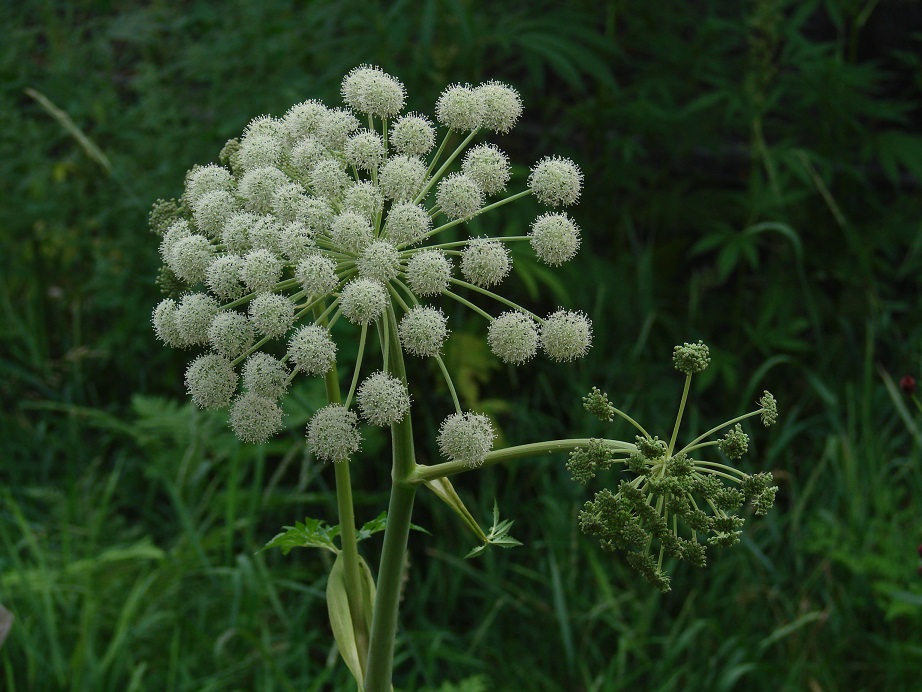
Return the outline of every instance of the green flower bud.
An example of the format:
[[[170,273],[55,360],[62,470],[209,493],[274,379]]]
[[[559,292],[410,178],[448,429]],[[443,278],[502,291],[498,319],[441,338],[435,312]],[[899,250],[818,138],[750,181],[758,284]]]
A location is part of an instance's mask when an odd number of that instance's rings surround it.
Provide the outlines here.
[[[650,460],[655,460],[665,456],[667,449],[667,443],[656,436],[649,438],[638,436],[635,439],[635,443],[639,451],[644,458]]]
[[[587,354],[591,346],[592,334],[591,322],[582,312],[560,310],[548,316],[541,329],[541,345],[546,354],[553,360],[565,362],[580,358]]]
[[[374,132],[366,130],[361,130],[347,140],[344,152],[345,160],[359,170],[370,171],[377,171],[385,157],[384,143],[380,135]]]
[[[528,179],[528,185],[535,197],[542,203],[553,207],[570,205],[576,202],[579,198],[583,176],[580,170],[574,162],[568,159],[557,156],[544,157],[534,166]]]
[[[208,330],[208,339],[213,349],[226,358],[234,359],[243,354],[252,346],[256,335],[255,329],[246,316],[236,311],[226,310],[218,313],[214,318]]]
[[[469,131],[478,129],[481,125],[483,118],[483,101],[469,85],[454,84],[450,86],[443,91],[436,103],[436,119],[450,129],[457,131]]]
[[[718,443],[718,448],[729,458],[734,460],[739,459],[747,452],[749,439],[747,434],[743,431],[740,424],[736,424],[734,428],[727,433]]]
[[[381,190],[386,198],[398,202],[411,201],[421,190],[426,179],[427,167],[421,159],[415,156],[397,155],[389,159],[380,170],[378,179]]]
[[[401,266],[399,253],[395,246],[389,242],[381,240],[373,242],[366,247],[356,262],[360,276],[385,283],[397,277]]]
[[[413,113],[404,116],[395,121],[390,133],[390,143],[397,153],[412,156],[423,156],[429,153],[434,146],[436,131],[430,120],[425,116]]]
[[[206,354],[198,357],[191,362],[185,373],[185,381],[187,389],[193,401],[199,408],[208,409],[220,409],[228,406],[236,390],[238,378],[231,361],[222,356],[214,354]]]
[[[438,435],[438,442],[441,453],[447,458],[454,461],[462,461],[473,467],[481,466],[487,453],[492,449],[494,440],[496,436],[492,424],[487,416],[470,412],[452,414],[442,421]]]
[[[261,443],[266,441],[282,427],[283,412],[276,402],[251,391],[239,395],[232,403],[229,413],[229,423],[236,436],[245,443]]]
[[[388,295],[384,286],[376,280],[365,278],[357,278],[346,284],[341,293],[340,300],[340,306],[344,317],[354,324],[367,324],[374,321],[384,313],[388,303]]]
[[[761,420],[764,426],[768,427],[776,423],[778,419],[778,412],[776,399],[771,393],[765,390],[758,403],[761,408]]]
[[[556,266],[568,261],[576,255],[580,245],[580,234],[579,229],[573,221],[564,214],[546,213],[537,218],[533,223],[529,235],[531,245],[538,257],[548,265]]]
[[[675,346],[673,358],[675,369],[687,375],[703,372],[707,367],[710,361],[709,351],[707,346],[700,340],[695,344],[685,343],[681,346]]]
[[[432,296],[437,295],[448,288],[452,272],[452,265],[450,260],[441,250],[435,249],[417,251],[412,255],[407,263],[406,272],[407,281],[412,291],[419,296]]]
[[[295,276],[305,291],[312,296],[322,296],[333,292],[338,285],[339,281],[336,271],[336,263],[332,259],[319,254],[311,254],[300,261],[295,269]]]
[[[316,411],[309,423],[307,433],[308,445],[316,457],[324,461],[337,462],[348,461],[353,453],[359,451],[362,437],[357,427],[358,418],[356,414],[339,404],[331,404]]]
[[[461,271],[466,279],[477,286],[488,287],[501,282],[509,273],[511,269],[511,261],[509,253],[505,246],[498,241],[486,238],[474,238],[469,241],[462,254]]]
[[[282,187],[292,181],[278,168],[268,166],[253,169],[248,171],[239,179],[238,192],[245,202],[249,210],[261,214],[270,213],[272,199],[276,192]]]
[[[331,158],[326,158],[317,162],[310,171],[307,177],[308,183],[316,196],[326,200],[335,200],[341,197],[352,181],[339,162]]]
[[[250,251],[243,259],[243,264],[240,274],[241,278],[247,287],[252,291],[260,292],[271,291],[274,285],[280,280],[282,272],[282,264],[274,254],[264,249],[258,249]]]
[[[593,387],[591,391],[587,396],[583,398],[584,408],[602,421],[609,422],[613,420],[615,413],[615,408],[610,402],[606,393],[601,391],[597,387]]]
[[[415,205],[410,202],[396,202],[390,207],[384,228],[385,235],[397,246],[412,245],[423,239],[432,228],[431,218],[425,209],[419,205]]]
[[[204,166],[195,166],[186,175],[184,197],[188,205],[193,205],[200,197],[209,192],[220,190],[230,192],[234,191],[234,181],[229,171],[221,166],[211,164]]]
[[[489,81],[477,87],[475,93],[480,98],[482,105],[482,121],[480,126],[502,134],[508,133],[514,126],[520,117],[523,109],[522,101],[519,94],[514,88],[496,81]]]
[[[388,426],[399,422],[404,419],[410,408],[410,397],[405,384],[400,380],[384,372],[376,372],[366,378],[358,390],[356,401],[362,417],[370,424],[378,426]]]
[[[398,334],[403,349],[408,353],[421,357],[437,356],[448,336],[447,319],[441,310],[425,306],[416,306],[404,315],[398,326]]]
[[[244,363],[242,375],[244,385],[248,390],[268,399],[279,400],[287,389],[287,378],[289,374],[288,370],[283,363],[271,355],[261,352],[256,352],[249,356]]]
[[[342,204],[343,208],[358,214],[373,222],[377,216],[383,212],[384,198],[379,188],[369,181],[360,181],[349,187],[345,193]]]
[[[344,211],[332,219],[330,230],[330,236],[332,243],[336,248],[349,253],[358,254],[374,240],[374,231],[368,220],[362,216],[352,211]]]
[[[377,67],[362,65],[351,70],[343,79],[341,91],[344,102],[357,112],[374,115],[383,118],[392,118],[403,109],[406,94],[403,84],[398,80]]]
[[[316,137],[317,136],[321,143],[329,149],[338,152],[343,150],[349,135],[359,128],[360,123],[357,119],[349,110],[341,108],[328,109],[321,117]]]
[[[302,141],[309,136],[314,135],[318,132],[321,121],[328,110],[324,104],[317,100],[308,100],[293,106],[288,110],[282,120],[282,124],[287,140],[292,144]]]
[[[289,351],[293,363],[298,371],[310,375],[324,375],[332,368],[335,362],[337,348],[327,329],[316,325],[307,325],[297,330],[292,336],[289,342]]]
[[[214,317],[218,310],[218,304],[213,298],[203,293],[191,293],[183,296],[175,313],[176,325],[181,336],[182,341],[187,344],[203,344],[208,342],[208,330]]]
[[[229,301],[239,298],[245,294],[245,288],[241,282],[241,272],[243,268],[243,259],[237,255],[225,255],[215,258],[207,268],[205,282],[211,292],[222,300]]]
[[[268,292],[258,294],[249,304],[249,314],[253,324],[259,333],[272,338],[283,336],[291,327],[294,321],[295,312],[293,304],[287,296]]]
[[[442,211],[450,220],[454,220],[471,217],[482,208],[484,201],[483,191],[473,179],[463,174],[453,173],[439,181],[436,196],[436,200]]]
[[[504,313],[492,321],[488,330],[488,343],[492,351],[504,362],[517,365],[522,364],[533,358],[537,351],[539,340],[538,329],[533,319],[518,311],[510,311]]]
[[[170,226],[180,218],[180,206],[175,199],[166,200],[162,199],[158,199],[153,204],[148,217],[149,225],[151,232],[162,237]]]
[[[511,174],[510,164],[507,156],[493,144],[482,144],[469,150],[463,159],[462,172],[477,183],[486,195],[494,195],[504,190]]]

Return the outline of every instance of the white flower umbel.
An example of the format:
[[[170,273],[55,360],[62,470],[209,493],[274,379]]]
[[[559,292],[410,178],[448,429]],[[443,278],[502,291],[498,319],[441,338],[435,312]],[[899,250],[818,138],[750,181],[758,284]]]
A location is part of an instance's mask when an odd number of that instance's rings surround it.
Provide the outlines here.
[[[380,426],[386,426],[401,422],[408,412],[410,407],[410,398],[405,384],[400,380],[386,373],[378,371],[366,378],[358,390],[357,397],[358,407],[364,420],[373,425]]]
[[[492,449],[494,440],[496,436],[491,422],[485,415],[466,412],[453,414],[446,418],[441,424],[438,436],[438,442],[441,453],[450,460],[464,462],[471,466],[478,466],[482,464],[488,452]]]
[[[307,434],[308,443],[311,450],[322,461],[336,462],[348,461],[353,454],[359,451],[362,438],[357,426],[358,418],[356,414],[339,404],[331,404],[316,411],[309,423]]]

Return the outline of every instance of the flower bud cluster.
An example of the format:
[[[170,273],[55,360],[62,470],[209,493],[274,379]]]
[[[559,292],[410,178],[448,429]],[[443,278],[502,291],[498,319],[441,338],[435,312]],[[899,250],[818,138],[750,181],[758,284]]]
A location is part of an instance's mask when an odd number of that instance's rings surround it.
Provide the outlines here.
[[[492,311],[478,310],[488,320],[487,343],[502,362],[524,365],[542,349],[551,359],[566,362],[584,356],[591,344],[591,324],[584,314],[561,309],[543,320],[492,292],[513,270],[509,242],[528,240],[539,259],[553,266],[572,259],[579,247],[579,228],[565,213],[545,213],[535,221],[527,237],[438,237],[488,209],[528,193],[550,207],[573,204],[579,197],[583,175],[571,160],[548,156],[535,163],[523,192],[500,199],[510,182],[512,167],[506,154],[492,142],[473,142],[474,134],[507,134],[522,116],[522,100],[514,88],[496,81],[447,87],[435,102],[434,117],[403,112],[407,99],[404,84],[378,67],[363,64],[345,75],[340,89],[344,107],[331,107],[313,99],[294,105],[282,117],[258,116],[220,151],[220,163],[194,167],[187,175],[180,201],[156,202],[150,216],[151,229],[158,235],[163,266],[160,282],[170,293],[152,312],[155,336],[174,348],[197,349],[185,373],[186,386],[194,403],[203,408],[229,408],[230,427],[246,442],[263,442],[282,427],[281,400],[297,376],[338,376],[333,326],[349,322],[363,329],[392,315],[398,329],[372,329],[366,333],[384,340],[381,351],[396,347],[413,356],[439,358],[450,332],[445,311],[424,301],[460,299],[453,290],[474,289],[498,302]],[[410,404],[406,383],[381,370],[362,380],[356,371],[355,406],[365,423],[392,425],[406,417]],[[342,461],[359,449],[358,417],[348,408],[327,407],[316,413],[308,429],[309,446],[321,460]],[[445,456],[478,465],[496,436],[487,417],[459,412],[444,421],[438,442]],[[466,138],[451,154],[451,139]]]

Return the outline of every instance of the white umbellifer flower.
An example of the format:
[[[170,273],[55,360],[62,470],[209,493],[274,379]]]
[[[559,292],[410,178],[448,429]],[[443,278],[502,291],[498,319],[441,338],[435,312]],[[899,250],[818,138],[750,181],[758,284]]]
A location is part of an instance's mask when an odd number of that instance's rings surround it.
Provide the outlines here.
[[[328,110],[326,106],[317,100],[308,100],[291,107],[285,115],[282,121],[282,125],[287,139],[290,144],[301,142],[308,136],[315,135],[319,128],[320,121]]]
[[[202,233],[214,238],[219,236],[222,230],[224,221],[238,209],[237,199],[229,192],[225,190],[214,190],[199,196],[192,205],[193,216],[197,229]]]
[[[332,158],[324,158],[317,162],[310,171],[307,177],[309,184],[315,195],[326,200],[334,200],[341,196],[352,181],[339,162]]]
[[[340,306],[344,317],[354,324],[363,325],[374,321],[384,313],[388,303],[388,294],[384,286],[378,281],[366,278],[357,278],[350,282],[343,288],[340,298]]]
[[[190,345],[208,343],[208,329],[219,307],[217,302],[211,297],[203,293],[191,293],[183,296],[175,313],[176,326],[183,342]]]
[[[402,347],[407,352],[420,357],[433,357],[438,355],[448,335],[447,318],[441,310],[425,306],[416,306],[404,315],[398,326],[398,333]]]
[[[253,169],[244,173],[239,182],[238,191],[249,209],[256,213],[265,214],[271,211],[271,201],[277,190],[290,182],[290,178],[277,168],[268,166]]]
[[[385,152],[383,140],[377,133],[366,130],[362,130],[348,139],[344,151],[344,156],[347,162],[359,170],[370,171],[376,171],[385,158]]]
[[[548,265],[556,266],[568,261],[576,255],[580,245],[580,237],[579,228],[566,214],[546,213],[537,218],[533,223],[529,235],[531,245],[538,257]]]
[[[384,205],[384,197],[380,189],[370,181],[362,181],[351,185],[346,191],[342,203],[342,207],[358,214],[373,222],[382,213]]]
[[[330,237],[333,244],[336,248],[349,253],[358,254],[374,240],[374,231],[369,221],[361,215],[351,211],[345,211],[335,216],[331,223],[330,230]]]
[[[452,173],[441,180],[437,188],[436,199],[443,213],[451,220],[467,218],[477,213],[483,205],[484,199],[483,191],[474,179],[464,174]]]
[[[428,118],[411,112],[395,121],[390,133],[390,143],[398,153],[413,156],[423,156],[429,153],[435,144],[436,132],[434,127]]]
[[[511,261],[508,251],[504,245],[498,241],[486,238],[475,238],[470,240],[462,255],[461,268],[462,274],[473,284],[483,287],[488,287],[499,283],[508,275],[511,269]]]
[[[218,313],[214,318],[208,330],[208,340],[215,351],[229,359],[233,359],[244,354],[254,342],[256,334],[254,327],[244,314],[231,310],[226,310]]]
[[[281,133],[271,134],[267,132],[256,132],[243,138],[236,155],[236,162],[242,170],[253,170],[258,168],[278,165],[282,158],[285,144]]]
[[[489,81],[477,87],[474,92],[482,101],[482,121],[480,126],[496,132],[505,134],[512,129],[522,114],[522,103],[520,95],[514,88],[496,81]]]
[[[539,340],[538,329],[533,319],[518,311],[511,311],[502,314],[491,322],[488,332],[488,343],[492,351],[504,362],[518,365],[524,363],[533,358],[537,351]]]
[[[281,227],[274,216],[268,214],[256,217],[248,230],[248,238],[253,249],[264,249],[276,255],[281,253],[280,242],[281,244]]]
[[[169,265],[172,260],[173,252],[177,243],[181,240],[189,237],[193,235],[189,222],[184,219],[179,219],[171,224],[163,235],[161,240],[159,249],[161,258],[165,264]]]
[[[176,318],[177,308],[176,302],[172,299],[168,298],[161,301],[155,308],[152,315],[152,321],[156,337],[170,347],[180,348],[187,346],[188,344],[179,329]]]
[[[247,212],[240,212],[232,215],[224,223],[221,236],[228,252],[239,255],[243,255],[253,247],[250,238],[250,229],[259,223],[261,216]]]
[[[240,275],[244,283],[250,290],[258,292],[271,291],[274,285],[280,280],[283,267],[278,258],[272,253],[264,249],[256,249],[248,253],[243,259],[243,264]]]
[[[493,144],[483,144],[469,150],[463,159],[462,172],[477,183],[486,195],[494,195],[504,190],[511,174],[510,164],[507,156]]]
[[[243,266],[243,259],[237,255],[224,255],[214,259],[207,269],[205,281],[210,291],[219,298],[228,301],[236,299],[244,295],[246,289],[241,282],[241,273]]]
[[[585,315],[579,312],[560,310],[548,316],[541,328],[541,346],[548,356],[554,360],[566,362],[585,356],[590,349],[592,338],[592,330],[590,321]]]
[[[390,158],[379,171],[379,185],[385,197],[396,202],[411,201],[421,190],[426,179],[426,166],[422,159],[414,156],[399,155]]]
[[[293,182],[282,186],[275,191],[270,203],[272,213],[279,224],[286,224],[299,219],[306,213],[309,200],[302,185]]]
[[[321,460],[333,462],[339,462],[348,461],[352,454],[359,451],[362,438],[357,426],[358,418],[356,414],[339,404],[331,404],[316,411],[308,426],[307,437],[310,450]]]
[[[280,247],[286,258],[292,263],[296,263],[317,250],[314,240],[314,234],[307,225],[299,221],[293,221],[282,228],[280,236]]]
[[[383,118],[391,118],[402,110],[405,100],[405,88],[401,82],[378,67],[363,65],[353,69],[347,74],[342,83],[341,91],[344,102],[359,113],[371,114]]]
[[[309,255],[300,261],[295,269],[295,276],[298,280],[308,295],[317,296],[325,295],[333,292],[339,283],[339,279],[336,273],[336,262],[330,258],[317,253]]]
[[[247,124],[241,142],[254,137],[265,137],[278,138],[284,136],[284,126],[283,122],[273,117],[266,115],[262,115],[254,118]]]
[[[408,285],[418,296],[432,296],[437,295],[448,288],[452,271],[452,264],[448,257],[440,250],[422,250],[414,253],[407,263],[406,273]]]
[[[398,251],[392,243],[383,240],[373,242],[366,247],[356,262],[360,276],[372,279],[385,283],[397,277],[400,269],[400,256]]]
[[[324,160],[331,158],[331,154],[315,136],[307,136],[296,143],[291,150],[289,157],[289,162],[296,172],[302,176],[308,176],[313,169],[315,165]]]
[[[333,208],[329,203],[321,199],[311,198],[308,202],[299,221],[304,224],[312,235],[316,235],[327,231],[335,215]]]
[[[236,390],[238,378],[231,361],[224,357],[216,354],[206,354],[198,357],[190,363],[185,374],[185,381],[187,389],[193,401],[199,408],[208,409],[220,409],[228,406]]]
[[[492,424],[487,416],[470,412],[452,414],[442,422],[438,436],[439,449],[444,456],[453,461],[462,461],[473,467],[480,466],[483,462],[487,453],[492,449],[494,440],[496,436]]]
[[[330,335],[328,330],[317,325],[307,325],[296,331],[292,336],[289,342],[289,352],[297,370],[309,375],[324,375],[334,366],[337,347]]]
[[[528,185],[535,197],[541,202],[553,207],[570,205],[576,202],[579,198],[583,176],[580,170],[573,161],[557,156],[550,156],[542,159],[535,165],[528,179]]]
[[[330,150],[342,151],[350,134],[359,128],[360,122],[349,110],[341,108],[328,109],[321,117],[316,137]]]
[[[483,102],[470,85],[455,84],[450,86],[443,91],[436,103],[436,119],[451,130],[462,131],[476,130],[480,127],[483,119]]]
[[[292,326],[294,319],[294,305],[287,296],[268,292],[258,294],[250,303],[248,312],[253,324],[259,333],[271,338],[283,336]]]
[[[357,391],[357,404],[362,416],[368,423],[378,426],[387,426],[400,422],[410,410],[410,397],[405,384],[400,380],[384,372],[376,372],[366,378]]]
[[[205,166],[195,166],[188,174],[185,181],[185,197],[190,205],[194,205],[199,198],[205,194],[218,190],[230,192],[234,191],[234,181],[229,171],[221,166],[210,164]]]
[[[208,239],[200,235],[189,235],[176,241],[170,254],[168,265],[179,278],[191,285],[204,281],[206,276],[206,271],[214,256],[214,248]]]
[[[244,442],[255,443],[261,443],[266,441],[282,427],[283,412],[276,402],[251,391],[238,395],[231,405],[229,415],[229,423],[237,437]]]
[[[422,240],[432,227],[431,219],[425,208],[408,202],[396,202],[390,207],[384,228],[386,236],[397,246],[414,244]]]
[[[271,355],[261,352],[256,352],[249,356],[244,363],[242,371],[242,377],[244,385],[248,390],[269,399],[278,400],[287,390],[287,378],[289,374],[288,370],[283,363]]]

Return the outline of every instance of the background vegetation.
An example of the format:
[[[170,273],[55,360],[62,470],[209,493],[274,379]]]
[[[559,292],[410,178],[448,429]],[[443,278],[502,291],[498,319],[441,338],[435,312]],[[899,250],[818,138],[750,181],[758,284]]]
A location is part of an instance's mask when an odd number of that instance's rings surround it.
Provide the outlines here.
[[[308,516],[334,518],[330,474],[304,451],[303,423],[320,395],[308,386],[295,391],[285,436],[260,448],[237,444],[221,417],[193,410],[182,391],[183,356],[155,344],[149,325],[159,259],[145,219],[152,200],[180,194],[184,170],[209,160],[258,113],[280,114],[305,97],[337,102],[340,76],[357,63],[376,63],[406,82],[412,109],[426,111],[449,82],[500,78],[520,88],[526,104],[525,120],[501,145],[523,166],[550,151],[571,156],[583,166],[588,184],[575,215],[585,233],[584,252],[567,268],[550,276],[523,254],[510,284],[539,312],[560,304],[587,309],[596,324],[596,346],[585,362],[567,368],[538,362],[512,372],[490,358],[481,324],[460,325],[452,358],[469,404],[494,414],[509,443],[598,433],[578,400],[595,383],[650,428],[670,426],[682,382],[668,362],[673,343],[702,338],[713,347],[714,365],[696,385],[690,432],[749,409],[763,387],[775,392],[784,413],[779,427],[755,433],[750,464],[773,470],[781,488],[777,511],[749,524],[742,546],[713,556],[708,570],[676,568],[673,591],[663,597],[577,531],[575,515],[589,493],[568,481],[562,458],[532,461],[459,480],[459,490],[486,523],[495,497],[526,547],[464,562],[473,540],[432,497],[420,497],[416,519],[435,536],[413,535],[409,588],[403,608],[397,681],[400,689],[535,690],[918,689],[922,658],[922,579],[917,572],[922,488],[919,415],[892,383],[903,374],[921,375],[922,331],[919,275],[922,270],[922,6],[909,0],[765,0],[658,3],[635,0],[502,3],[447,0],[384,3],[367,1],[27,1],[0,5],[0,346],[0,602],[17,617],[0,655],[7,690],[349,690],[348,674],[331,645],[323,595],[325,554],[256,552],[281,526]],[[371,439],[355,469],[359,521],[373,518],[385,505],[384,439]],[[497,218],[517,234],[537,211],[526,205]],[[445,392],[420,390],[421,411],[445,408]]]

